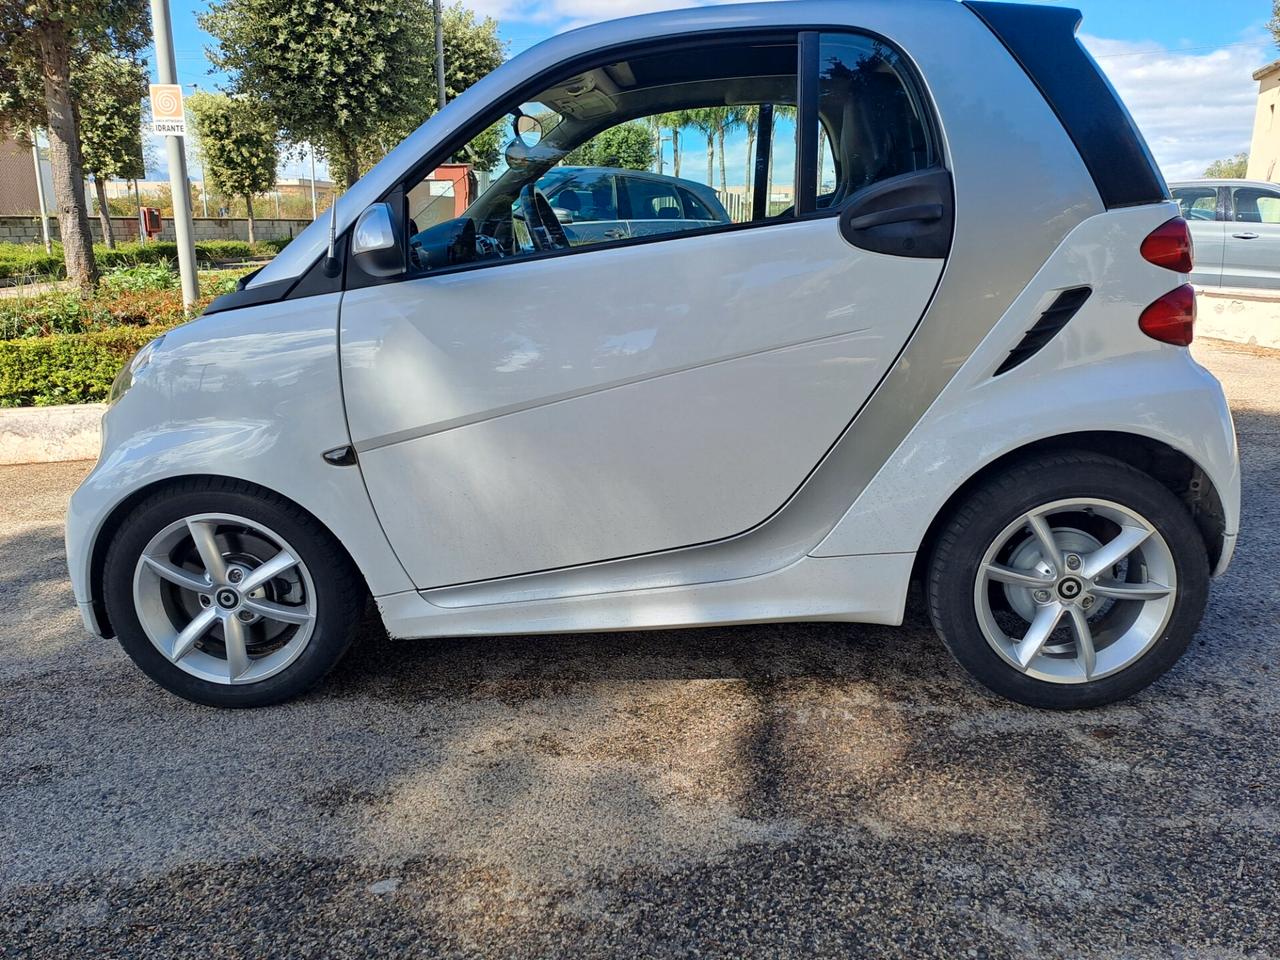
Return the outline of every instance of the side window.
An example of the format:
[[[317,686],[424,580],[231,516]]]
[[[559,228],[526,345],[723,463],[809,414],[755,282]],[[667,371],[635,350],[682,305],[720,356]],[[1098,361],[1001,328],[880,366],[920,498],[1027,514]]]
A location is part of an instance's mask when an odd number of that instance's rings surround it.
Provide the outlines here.
[[[1179,204],[1181,214],[1186,220],[1211,221],[1217,219],[1218,192],[1217,188],[1205,187],[1174,188],[1171,192],[1173,197]]]
[[[622,181],[625,186],[629,219],[636,220],[679,220],[684,217],[679,197],[675,185],[669,182],[627,177]]]
[[[412,273],[603,245],[793,219],[798,211],[833,210],[858,191],[883,179],[932,167],[938,163],[925,102],[911,72],[893,47],[860,34],[806,32],[677,42],[563,77],[518,107],[509,107],[469,142],[457,146],[449,159],[404,188]],[[808,73],[798,75],[802,46]],[[799,136],[801,124],[818,134]]]
[[[818,208],[834,206],[865,187],[894,176],[926,169],[936,164],[922,101],[901,58],[893,49],[874,39],[854,34],[822,34],[819,43],[818,110],[819,134]]]
[[[1280,224],[1280,192],[1259,188],[1246,188],[1242,187],[1233,189],[1235,220],[1241,222],[1268,224]]]
[[[712,223],[722,221],[722,215],[717,215],[692,192],[686,189],[681,189],[680,193],[685,212],[685,219]]]
[[[746,39],[712,39],[701,45],[658,48],[565,77],[492,120],[479,136],[455,148],[449,160],[404,187],[412,274],[421,274],[447,267],[550,253],[794,216],[798,40],[794,34]]]

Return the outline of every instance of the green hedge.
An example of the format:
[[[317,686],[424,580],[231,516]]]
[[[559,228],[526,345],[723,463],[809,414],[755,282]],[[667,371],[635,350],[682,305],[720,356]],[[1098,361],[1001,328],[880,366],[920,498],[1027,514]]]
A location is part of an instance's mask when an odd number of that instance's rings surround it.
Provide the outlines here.
[[[160,325],[124,326],[83,333],[4,341],[0,341],[0,407],[96,402],[106,400],[113,380],[119,371],[138,349],[171,327]]]
[[[44,278],[65,276],[65,268],[60,245],[55,244],[53,254],[46,254],[42,246],[24,244],[0,243],[0,278],[19,277]],[[145,243],[119,243],[113,250],[99,244],[94,247],[96,261],[100,270],[105,271],[118,267],[177,260],[177,245],[171,242],[155,242]],[[288,244],[287,240],[260,241],[254,244],[236,240],[199,241],[196,245],[197,260],[204,263],[274,256]]]

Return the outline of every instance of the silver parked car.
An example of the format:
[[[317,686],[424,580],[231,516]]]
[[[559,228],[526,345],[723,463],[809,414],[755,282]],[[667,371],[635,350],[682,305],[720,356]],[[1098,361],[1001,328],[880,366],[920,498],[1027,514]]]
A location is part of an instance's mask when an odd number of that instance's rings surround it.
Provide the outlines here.
[[[1191,226],[1197,261],[1192,276],[1193,283],[1203,286],[1280,289],[1280,185],[1262,181],[1205,179],[1171,184],[1171,192]]]
[[[554,168],[539,180],[537,186],[546,196],[573,246],[612,240],[668,234],[675,231],[701,229],[730,223],[731,219],[713,190],[706,185],[683,179],[630,169],[564,166]]]

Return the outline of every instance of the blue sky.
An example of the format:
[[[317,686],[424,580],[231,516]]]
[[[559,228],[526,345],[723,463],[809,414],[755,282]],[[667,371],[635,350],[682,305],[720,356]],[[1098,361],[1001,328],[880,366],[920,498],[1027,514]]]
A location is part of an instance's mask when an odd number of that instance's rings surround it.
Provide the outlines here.
[[[1272,10],[1268,0],[1080,0],[1073,4],[1084,12],[1083,38],[1130,107],[1169,178],[1198,175],[1208,162],[1248,149],[1256,85],[1249,76],[1254,69],[1280,56],[1265,27]],[[558,32],[593,21],[676,6],[707,5],[709,0],[530,0],[466,0],[478,14],[495,16],[512,55]],[[196,25],[196,17],[210,5],[200,0],[171,0],[180,81],[216,89],[221,78],[212,75],[204,51],[212,42]],[[695,136],[686,137],[682,174],[696,178],[705,176],[705,145]],[[302,168],[295,163],[285,173],[298,176]]]

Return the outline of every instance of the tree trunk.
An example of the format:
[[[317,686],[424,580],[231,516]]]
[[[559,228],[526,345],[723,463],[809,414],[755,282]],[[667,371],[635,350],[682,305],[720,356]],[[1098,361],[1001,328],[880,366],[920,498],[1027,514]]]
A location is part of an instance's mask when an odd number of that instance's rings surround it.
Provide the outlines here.
[[[246,202],[247,218],[248,240],[250,244],[256,243],[255,232],[255,225],[252,201],[252,196],[246,193],[245,198]]]
[[[727,193],[727,176],[725,152],[725,146],[726,132],[724,126],[720,126],[717,134],[719,155],[720,179],[720,189],[722,193]]]
[[[348,137],[344,135],[338,135],[338,173],[344,185],[344,189],[350,190],[359,178],[359,170],[358,153],[355,143]]]
[[[115,246],[109,209],[108,209],[104,183],[99,175],[94,174],[94,181],[101,229],[104,242],[108,249],[114,249]]]
[[[672,130],[673,156],[673,164],[674,176],[679,178],[681,171],[680,142],[680,131],[679,127],[673,125]]]
[[[71,44],[64,21],[43,21],[36,29],[41,52],[43,83],[48,121],[49,149],[61,240],[68,277],[86,294],[91,293],[100,277],[94,256],[83,184],[84,180],[77,115],[71,96],[70,73],[70,56]]]
[[[750,130],[747,135],[746,148],[746,159],[744,189],[744,194],[748,199],[748,207],[750,204],[750,195],[752,187],[755,158],[755,149],[756,133]]]
[[[709,131],[706,135],[707,155],[707,175],[706,182],[709,187],[714,188],[714,174],[715,156],[714,133]]]

